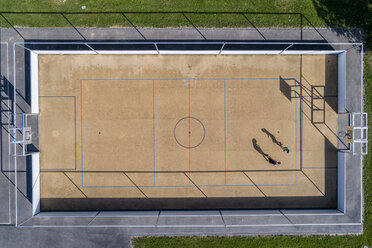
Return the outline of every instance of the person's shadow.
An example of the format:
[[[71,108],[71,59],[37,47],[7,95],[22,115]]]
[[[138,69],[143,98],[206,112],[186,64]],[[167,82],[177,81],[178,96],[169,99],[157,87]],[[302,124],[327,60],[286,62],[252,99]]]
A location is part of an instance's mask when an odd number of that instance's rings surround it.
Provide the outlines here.
[[[254,149],[262,155],[267,162],[268,160],[268,154],[265,153],[257,143],[257,140],[256,139],[252,139],[252,142]]]
[[[273,143],[274,143],[281,147],[283,146],[282,142],[278,141],[274,135],[269,132],[269,131],[264,128],[260,129],[271,138]]]

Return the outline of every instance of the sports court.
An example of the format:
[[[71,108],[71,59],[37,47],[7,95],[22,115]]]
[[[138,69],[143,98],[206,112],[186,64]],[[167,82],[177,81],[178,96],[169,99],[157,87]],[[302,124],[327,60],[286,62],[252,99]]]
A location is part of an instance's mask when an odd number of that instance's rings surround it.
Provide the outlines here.
[[[154,202],[169,199],[177,200],[202,199],[208,208],[208,199],[244,199],[304,197],[323,197],[327,193],[327,201],[320,206],[335,206],[337,182],[337,113],[334,106],[337,102],[337,55],[105,55],[38,55],[38,73],[40,157],[40,183],[41,209],[50,210],[74,209],[91,200],[105,198],[119,200],[125,208],[140,208],[136,201],[145,209],[158,206]],[[123,208],[113,204],[98,204],[100,208],[109,209]],[[275,165],[268,163],[269,157],[282,163]],[[188,209],[195,207],[191,203],[182,205]],[[168,208],[181,208],[179,202]],[[284,145],[290,149],[289,153],[283,152]],[[243,205],[227,207],[241,208],[248,207]],[[275,207],[275,199],[271,205],[266,208]]]

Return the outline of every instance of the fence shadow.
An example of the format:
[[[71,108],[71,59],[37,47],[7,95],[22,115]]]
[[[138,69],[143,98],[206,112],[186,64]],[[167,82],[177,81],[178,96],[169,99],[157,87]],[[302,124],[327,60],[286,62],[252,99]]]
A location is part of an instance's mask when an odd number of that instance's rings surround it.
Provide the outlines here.
[[[138,18],[134,18],[139,15],[164,15],[170,17],[169,25],[161,24],[165,27],[184,27],[185,23],[190,27],[200,34],[201,40],[208,40],[207,36],[202,32],[201,28],[210,27],[207,25],[199,25],[192,20],[190,16],[212,15],[216,18],[224,18],[228,17],[229,24],[225,25],[218,21],[216,28],[228,28],[235,27],[240,28],[244,27],[256,30],[259,36],[265,41],[271,40],[259,28],[272,26],[272,19],[287,17],[289,18],[282,23],[282,27],[294,27],[298,28],[299,32],[297,41],[302,41],[304,28],[306,26],[307,28],[311,27],[318,34],[322,41],[327,41],[321,33],[310,21],[304,14],[294,12],[257,12],[235,11],[212,11],[208,12],[202,11],[136,11],[88,12],[33,12],[28,11],[20,12],[4,11],[0,13],[0,18],[6,25],[10,27],[22,38],[26,41],[27,37],[22,32],[19,26],[23,26],[21,22],[27,23],[27,16],[34,15],[46,16],[50,19],[52,15],[59,19],[56,26],[61,27],[71,27],[83,41],[88,39],[80,30],[82,26],[81,21],[77,20],[78,24],[74,23],[74,17],[82,16],[97,19],[97,15],[101,15],[109,17],[121,15],[127,24],[118,25],[121,27],[131,27],[137,32],[142,39],[147,40],[145,34],[139,30],[140,26],[147,27],[147,23],[137,25]],[[118,26],[117,19],[113,18],[111,22],[105,22],[98,26],[107,27]],[[179,15],[183,17],[176,22],[169,16]],[[241,16],[243,20],[233,19],[235,22],[231,22],[231,16]],[[11,20],[15,15],[17,20]],[[89,24],[83,26],[88,28]],[[248,18],[248,16],[253,17],[255,18]]]
[[[280,90],[285,97],[286,97],[290,102],[292,98],[291,93],[291,86],[281,77],[280,76],[280,81],[279,86]]]

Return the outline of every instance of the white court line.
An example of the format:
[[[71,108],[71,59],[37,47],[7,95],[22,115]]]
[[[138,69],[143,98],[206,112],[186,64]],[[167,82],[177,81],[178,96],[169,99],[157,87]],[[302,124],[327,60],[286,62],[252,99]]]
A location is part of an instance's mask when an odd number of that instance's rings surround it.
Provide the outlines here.
[[[18,224],[18,196],[17,192],[18,190],[17,171],[17,158],[18,157],[14,156],[14,183],[15,211],[15,225],[17,228]],[[14,93],[13,98],[14,96],[13,103],[13,110],[15,114],[16,112],[16,106],[17,108],[16,101],[16,70],[15,53],[15,49],[16,45],[17,44],[13,43],[13,81],[14,79],[13,86],[13,91]],[[16,126],[16,119],[18,118],[14,118],[14,126]],[[16,144],[14,144],[15,151],[16,153]]]
[[[294,214],[290,213],[286,213],[283,215],[290,216],[344,216],[345,214],[341,212],[339,213],[332,213],[334,214],[326,213],[298,213]]]
[[[282,224],[260,225],[226,225],[226,227],[243,227],[254,226],[252,227],[259,226],[316,226],[343,226],[341,225],[349,226],[353,226],[362,225],[362,212],[361,215],[361,223],[343,223],[321,224]],[[198,227],[196,226],[205,227],[214,227],[211,225],[194,225],[188,226],[190,225],[183,226],[177,225],[173,226],[169,225],[154,225],[157,227]],[[13,44],[14,72],[14,90],[16,89],[15,62],[15,47]],[[22,227],[67,227],[88,227],[86,226],[40,226],[34,225],[36,226],[19,226]],[[340,45],[352,45],[350,44],[364,45],[361,43],[326,43],[329,45],[333,44]],[[143,225],[138,226],[134,225],[129,225],[121,226],[113,225],[108,227],[146,227]],[[17,190],[15,190],[15,194],[16,214],[15,216],[16,220],[16,227],[17,225]],[[17,188],[17,166],[16,164],[17,160],[15,157],[15,183]],[[361,181],[363,174],[363,156],[361,159]],[[361,91],[363,94],[363,78],[361,78],[362,88],[361,86]],[[362,208],[363,200],[363,196],[361,193],[361,210]],[[363,74],[363,54],[362,57],[362,63],[361,70]],[[97,227],[101,228],[106,226],[88,226],[91,227]],[[216,227],[225,227],[224,225],[216,225]],[[313,44],[319,44],[317,43],[307,43],[308,45]],[[362,186],[361,182],[361,190],[363,190]],[[362,55],[363,53],[363,46],[362,48]],[[247,44],[253,44],[252,42]],[[277,42],[272,44],[278,44]],[[16,101],[14,100],[14,106]],[[60,44],[59,42],[55,44]],[[303,44],[302,42],[298,44]],[[361,107],[364,105],[362,103]],[[192,42],[193,44],[196,42]],[[363,98],[361,101],[363,102]],[[75,44],[77,43],[72,43]],[[321,44],[323,43],[318,43]]]
[[[83,152],[83,101],[82,103],[83,95],[83,81],[134,81],[152,81],[154,84],[154,81],[169,80],[183,81],[198,80],[208,81],[211,80],[218,80],[226,82],[227,80],[229,81],[244,80],[248,81],[261,80],[268,80],[268,81],[281,79],[286,80],[293,80],[295,83],[295,91],[298,83],[297,78],[288,78],[274,77],[272,78],[94,78],[84,79],[80,78],[80,94],[81,102],[80,100],[81,114],[81,150],[82,184],[82,188],[130,188],[130,187],[134,188],[137,186],[106,186],[84,185]],[[298,113],[297,102],[296,98],[295,105],[295,136],[294,134],[296,147],[295,150],[295,163],[294,176],[295,184],[278,184],[244,185],[197,185],[200,187],[241,187],[250,186],[254,187],[277,186],[298,186],[297,181],[297,131],[298,121],[297,117]],[[173,186],[175,185],[163,186],[138,185],[138,187],[151,187],[157,188],[161,187],[165,188],[184,187],[190,187],[189,185]],[[297,99],[300,101],[302,99]]]
[[[131,228],[135,227],[142,228],[150,227],[157,228],[173,228],[177,227],[181,228],[194,227],[212,227],[210,228],[219,227],[227,228],[240,227],[281,227],[304,226],[360,226],[363,224],[358,222],[359,223],[330,223],[312,224],[308,223],[304,224],[263,224],[231,225],[175,225],[92,225],[88,226],[84,225],[79,225],[75,226],[71,225],[61,226],[42,225],[20,226],[17,227],[21,228],[59,228],[63,227],[70,228],[97,228],[120,227],[126,227]]]
[[[8,180],[8,222],[1,222],[0,224],[7,225],[11,224],[11,188],[10,177]],[[6,45],[6,77],[8,81],[9,79],[9,55],[8,42],[0,42],[0,48],[1,50],[1,45]],[[10,157],[8,153],[8,172],[10,176]],[[2,151],[0,152],[3,152],[3,144],[0,146],[2,147]],[[8,97],[9,95],[9,86],[8,88]],[[9,114],[8,113],[8,118],[10,118]]]
[[[95,218],[129,218],[134,217],[139,218],[137,217],[145,218],[150,217],[154,218],[158,216],[159,215],[136,215],[118,216],[100,216],[98,215],[94,217]],[[63,216],[49,215],[47,216],[34,216],[31,218],[71,218],[93,218],[92,216]],[[179,216],[178,214],[177,216]]]
[[[153,44],[209,44],[224,44],[222,43],[229,44],[244,44],[248,45],[250,44],[263,45],[267,44],[268,45],[280,44],[289,45],[291,44],[296,45],[322,45],[326,46],[331,45],[342,45],[357,46],[361,46],[364,44],[362,43],[353,42],[349,43],[341,43],[333,42],[329,43],[319,42],[253,42],[235,41],[227,42],[217,41],[213,42],[207,41],[208,42],[188,41],[164,41],[156,42],[146,41],[142,42],[132,41],[114,41],[110,42],[82,41],[73,41],[67,42],[61,41],[63,42],[15,42],[16,45],[29,44],[37,44],[41,45],[46,44],[54,44],[58,45],[63,44],[87,44],[85,43],[92,44]]]
[[[271,216],[284,216],[282,215],[289,216],[302,216],[307,215],[316,216],[320,215],[327,216],[338,216],[342,215],[344,216],[345,214],[341,212],[337,213],[286,213],[282,214],[280,213],[264,214],[266,213],[260,214],[248,214],[250,213],[244,214],[221,214],[225,217],[250,217]],[[206,215],[198,214],[189,214],[191,215],[185,214],[178,214],[174,215],[170,214],[161,214],[160,212],[160,216],[167,217],[175,217],[173,218],[180,217],[220,217],[220,215],[214,214],[209,215],[205,214]],[[117,218],[146,217],[157,217],[157,213],[153,215],[138,215],[106,216],[101,216],[99,215],[95,217],[97,218]],[[47,216],[33,216],[33,218],[90,218],[93,216],[65,216],[53,215],[49,215]],[[282,209],[282,211],[288,211],[283,209]],[[314,209],[309,209],[312,210]]]
[[[362,42],[361,47],[361,90],[360,94],[361,92],[360,98],[361,96],[361,112],[363,112],[364,102],[363,96],[364,94],[364,83],[363,79],[364,67],[364,56],[363,51],[364,53],[364,46]],[[360,163],[361,170],[360,175],[361,173],[360,184],[360,222],[363,223],[363,211],[364,213],[363,204],[364,206],[363,201],[363,155],[361,155],[361,165]],[[345,213],[346,211],[346,203],[345,205]],[[345,184],[345,190],[346,188],[346,182]],[[346,172],[345,174],[345,179],[346,177]],[[345,199],[346,201],[346,196]]]

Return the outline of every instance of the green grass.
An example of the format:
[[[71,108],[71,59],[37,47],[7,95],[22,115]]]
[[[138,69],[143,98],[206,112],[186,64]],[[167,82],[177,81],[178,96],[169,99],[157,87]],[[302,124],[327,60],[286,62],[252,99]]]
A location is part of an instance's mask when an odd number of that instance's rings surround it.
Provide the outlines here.
[[[313,25],[325,27],[326,23],[321,19],[317,18],[315,8],[310,0],[302,0],[301,5],[297,1],[289,0],[198,0],[189,0],[185,1],[177,0],[164,0],[160,1],[148,0],[90,0],[86,1],[58,0],[0,0],[0,11],[32,11],[81,12],[81,15],[65,15],[74,26],[102,27],[119,26],[129,27],[132,24],[121,14],[86,14],[87,12],[102,11],[151,12],[164,12],[168,11],[173,12],[209,12],[213,11],[220,12],[259,12],[282,13],[309,13],[307,17]],[[301,22],[299,15],[291,14],[280,15],[278,14],[248,14],[245,16],[238,14],[199,14],[191,13],[184,16],[180,13],[171,13],[167,14],[156,13],[152,14],[125,14],[135,26],[142,27],[192,27],[192,25],[200,27],[252,27],[252,24],[257,27],[287,27],[300,26]],[[57,27],[66,27],[70,26],[69,22],[60,14],[24,14],[20,15],[12,14],[4,14],[4,16],[12,25],[17,26],[40,27],[46,26]],[[9,26],[5,20],[0,17],[0,25],[5,27]],[[310,22],[304,21],[304,26],[310,26]],[[86,6],[85,11],[80,7]]]
[[[139,27],[190,27],[194,26],[201,27],[300,27],[301,19],[299,15],[287,14],[283,15],[278,13],[300,13],[304,14],[303,27],[353,27],[362,28],[366,37],[366,48],[364,60],[365,110],[372,117],[372,6],[371,0],[275,0],[122,0],[0,0],[0,11],[26,11],[81,12],[81,14],[68,14],[64,16],[60,14],[4,14],[5,18],[14,26],[42,27],[68,27],[72,25],[79,27],[107,27],[116,26],[129,27],[133,24]],[[372,246],[372,146],[369,145],[369,154],[365,157],[364,174],[364,195],[365,199],[364,230],[364,235],[328,236],[276,236],[254,237],[157,237],[139,238],[133,239],[133,243],[136,248],[159,247],[196,247],[200,248],[211,247],[322,247],[361,247],[365,245]],[[240,14],[204,14],[190,13],[183,15],[179,13],[164,14],[160,13],[146,14],[87,14],[83,13],[95,11],[154,12],[194,12],[222,12],[269,12],[275,14],[248,14],[244,16]],[[11,27],[4,18],[0,16],[0,27]],[[87,6],[86,10],[80,9],[83,5]],[[370,130],[372,130],[371,121],[369,121]]]
[[[273,247],[277,248],[300,247],[309,247],[313,248],[330,247],[334,248],[339,247],[361,247],[365,244],[363,239],[355,236],[310,236],[306,237],[300,236],[276,236],[262,237],[258,236],[258,237],[183,237],[174,237],[172,238],[166,237],[133,239],[133,244],[135,248],[142,248],[157,247],[166,248],[170,247],[175,248],[195,247],[202,248],[215,248],[219,247],[228,248],[244,248],[248,247],[250,248],[255,247],[266,248]]]

